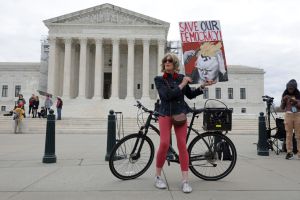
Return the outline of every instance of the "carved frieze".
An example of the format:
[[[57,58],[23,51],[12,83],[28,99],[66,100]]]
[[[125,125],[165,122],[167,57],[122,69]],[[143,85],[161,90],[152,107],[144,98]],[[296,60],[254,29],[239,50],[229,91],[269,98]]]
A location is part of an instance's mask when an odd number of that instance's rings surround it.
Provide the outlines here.
[[[123,12],[118,10],[114,10],[110,8],[103,8],[103,9],[92,11],[94,12],[83,13],[66,18],[59,20],[53,23],[62,23],[83,24],[108,24],[133,25],[162,25],[158,23],[147,19],[136,16],[132,14]]]

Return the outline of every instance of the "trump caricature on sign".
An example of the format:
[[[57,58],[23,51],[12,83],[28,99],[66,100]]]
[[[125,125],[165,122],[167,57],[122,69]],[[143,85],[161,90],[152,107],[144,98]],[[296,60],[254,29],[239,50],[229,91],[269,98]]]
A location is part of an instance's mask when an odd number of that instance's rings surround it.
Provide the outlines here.
[[[193,83],[216,82],[228,81],[228,77],[223,54],[221,49],[222,47],[222,42],[203,42],[205,43],[200,43],[200,47],[195,50],[189,50],[184,52],[183,56],[184,64],[188,64],[190,62],[192,57],[197,57],[195,62],[193,71],[190,75],[193,80]]]

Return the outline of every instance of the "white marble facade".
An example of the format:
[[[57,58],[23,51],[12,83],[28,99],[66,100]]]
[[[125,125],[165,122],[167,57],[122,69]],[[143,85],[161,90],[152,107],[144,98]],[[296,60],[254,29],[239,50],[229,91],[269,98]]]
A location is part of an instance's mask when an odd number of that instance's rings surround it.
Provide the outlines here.
[[[18,78],[14,71],[17,66],[7,67],[14,64],[5,63],[0,64],[0,86],[9,85],[9,92],[13,93],[13,88],[16,81],[20,82],[26,101],[32,93],[37,94],[37,89],[62,97],[64,101],[63,116],[68,117],[106,117],[110,109],[121,111],[127,117],[136,117],[135,99],[140,99],[146,106],[153,108],[154,103],[158,97],[154,84],[154,77],[160,73],[160,61],[166,51],[167,38],[169,23],[140,14],[109,4],[103,4],[98,6],[43,21],[49,29],[48,43],[42,47],[41,63],[35,63],[33,68],[31,63],[20,64],[19,74],[26,72],[31,75]],[[260,97],[264,94],[264,73],[263,69],[241,66],[228,66],[229,82],[218,83],[208,89],[208,98],[216,98],[216,87],[220,92],[221,96],[220,100],[225,102],[229,107],[234,109],[234,114],[239,115],[257,117],[258,113],[264,110],[264,105]],[[206,99],[201,96],[193,100],[187,102],[192,106],[202,107]],[[15,98],[12,93],[9,97],[0,97],[0,106],[6,106]],[[246,99],[240,99],[240,88],[245,88]],[[228,98],[228,91],[231,87],[233,92],[233,98]],[[32,71],[28,71],[29,67]]]
[[[1,110],[9,111],[13,109],[15,105],[15,102],[18,98],[18,91],[24,95],[26,101],[28,101],[29,97],[38,90],[39,81],[40,73],[40,63],[16,62],[1,62],[0,65],[0,104]],[[5,93],[4,88],[7,88]],[[20,90],[16,89],[19,88]]]
[[[49,29],[49,43],[50,47],[49,52],[48,75],[48,92],[52,94],[61,96],[65,99],[126,99],[155,99],[156,97],[154,86],[153,79],[157,74],[159,69],[159,63],[165,52],[165,47],[167,35],[169,27],[169,23],[136,13],[110,4],[105,4],[98,6],[69,14],[43,21]]]

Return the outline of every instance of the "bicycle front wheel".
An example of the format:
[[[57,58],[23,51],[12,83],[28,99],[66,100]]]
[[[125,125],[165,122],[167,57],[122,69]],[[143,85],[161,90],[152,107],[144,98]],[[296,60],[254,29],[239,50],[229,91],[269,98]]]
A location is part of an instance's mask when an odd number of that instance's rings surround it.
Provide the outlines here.
[[[194,138],[190,144],[188,150],[190,157],[190,170],[198,177],[205,180],[211,181],[215,181],[223,178],[229,174],[233,169],[236,163],[237,156],[236,149],[232,141],[226,136],[221,133],[215,132],[207,132],[202,134],[201,134]]]
[[[134,179],[142,175],[150,166],[153,160],[154,156],[154,147],[153,143],[149,137],[143,135],[137,134],[132,134],[127,136],[122,139],[116,144],[112,150],[109,161],[109,166],[111,171],[113,175],[120,179],[125,180]]]

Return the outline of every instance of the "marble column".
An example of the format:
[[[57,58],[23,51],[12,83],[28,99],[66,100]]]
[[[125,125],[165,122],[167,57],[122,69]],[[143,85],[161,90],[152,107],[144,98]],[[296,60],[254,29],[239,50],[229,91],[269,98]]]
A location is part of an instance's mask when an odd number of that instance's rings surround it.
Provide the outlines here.
[[[96,44],[95,59],[95,70],[94,95],[93,99],[103,99],[103,61],[103,39],[101,38],[96,38],[95,40]]]
[[[165,52],[165,42],[167,42],[163,39],[159,39],[158,42],[158,74],[159,76],[162,72],[161,71],[161,62],[164,56]]]
[[[127,94],[126,99],[129,100],[129,99],[133,100],[134,98],[134,50],[135,40],[133,39],[127,39],[128,45],[128,54],[127,71]]]
[[[120,39],[116,38],[115,37],[112,41],[113,45],[112,66],[112,85],[111,98],[119,98],[119,63],[119,51]]]
[[[86,73],[87,71],[86,67],[87,60],[86,62],[87,46],[87,38],[80,38],[80,56],[79,73],[79,89],[78,98],[86,98]]]
[[[63,85],[63,97],[64,99],[68,99],[70,98],[71,86],[71,82],[70,84],[71,78],[71,52],[72,42],[72,38],[66,38],[64,39],[65,45],[65,51],[64,64],[64,68]]]
[[[149,50],[150,40],[148,39],[143,39],[143,83],[142,98],[144,99],[148,99],[149,97]]]
[[[49,55],[48,72],[47,90],[48,93],[53,94],[55,93],[56,76],[55,75],[57,66],[56,65],[56,38],[54,37],[49,37]]]

